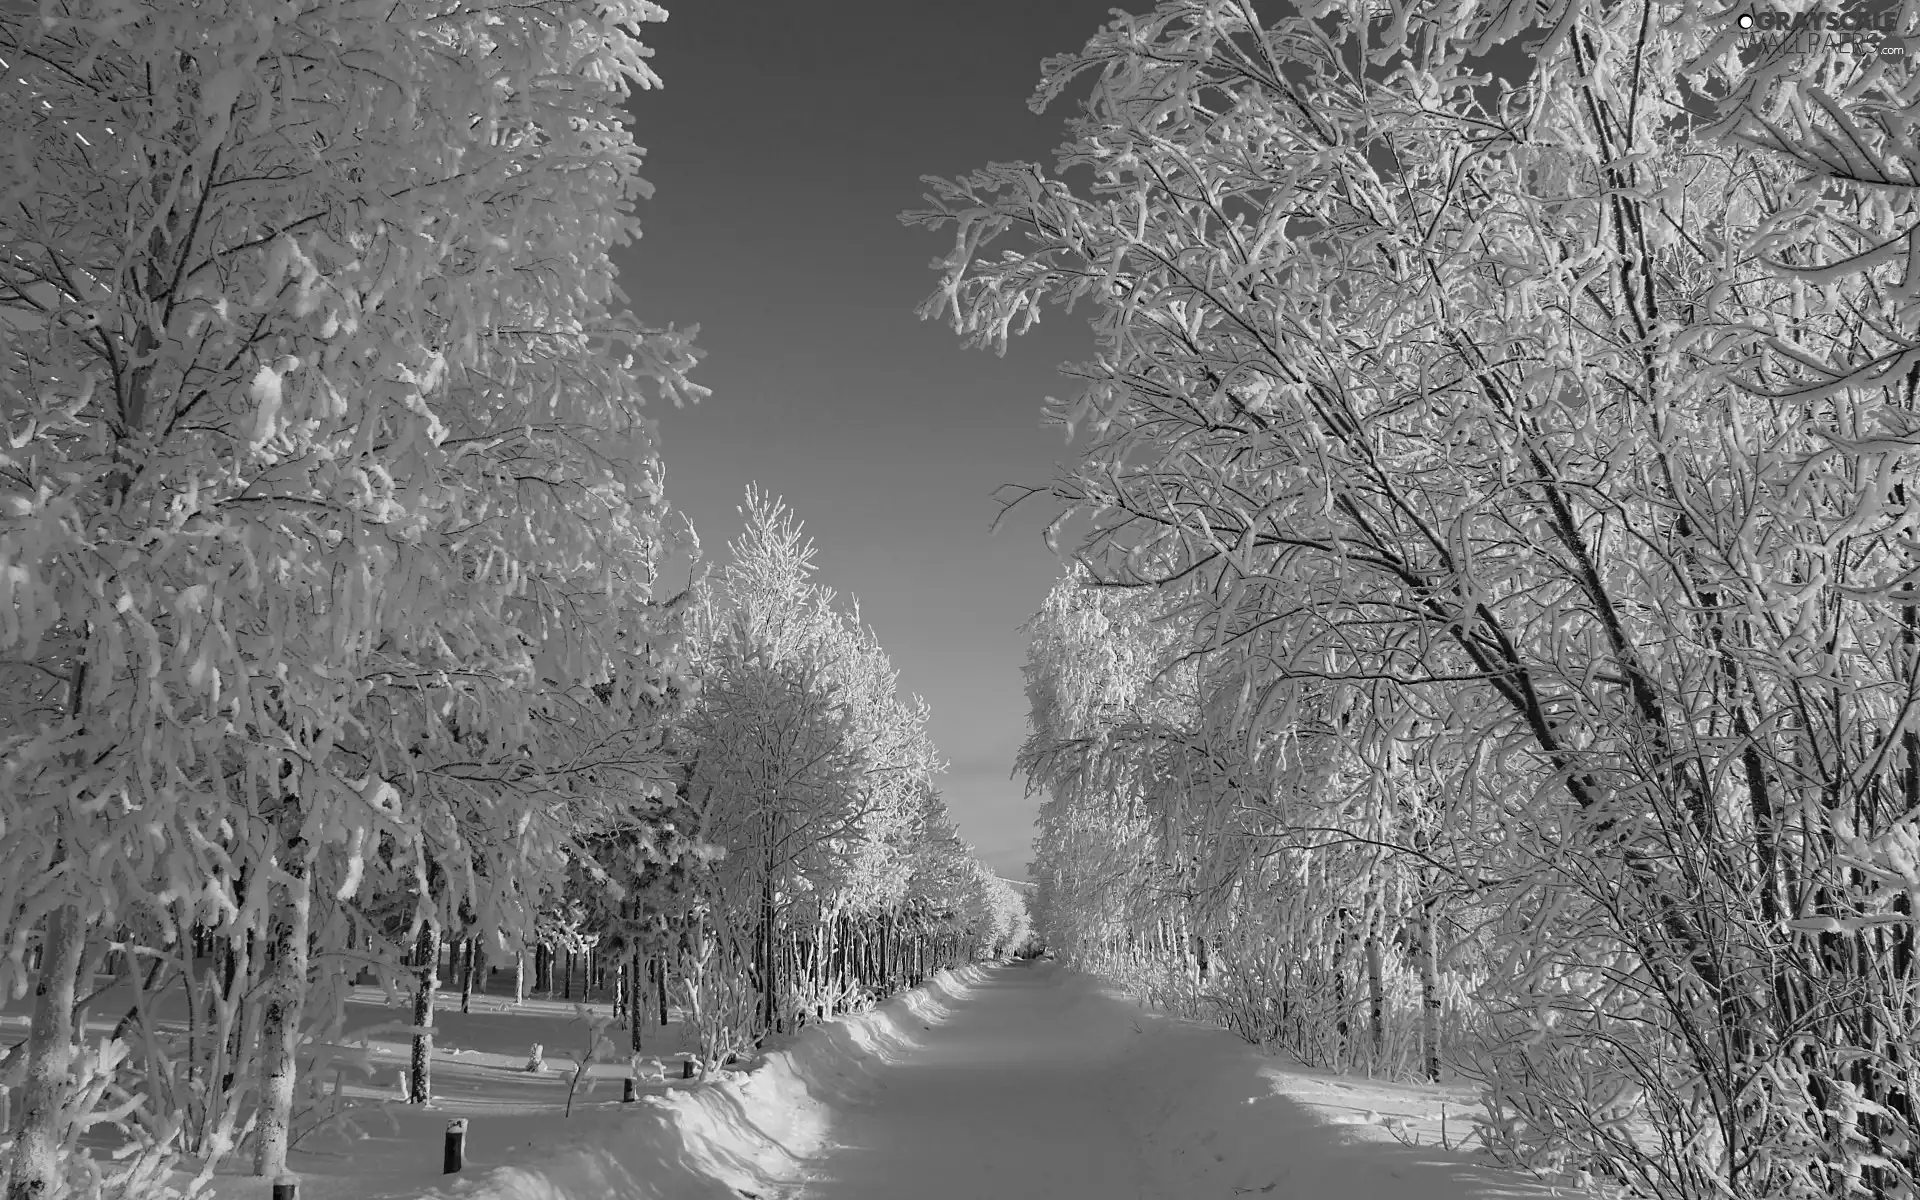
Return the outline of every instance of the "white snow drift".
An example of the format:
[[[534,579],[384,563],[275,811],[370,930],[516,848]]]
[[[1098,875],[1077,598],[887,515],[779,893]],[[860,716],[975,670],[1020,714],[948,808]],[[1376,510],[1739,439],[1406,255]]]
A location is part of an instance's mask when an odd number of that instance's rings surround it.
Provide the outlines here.
[[[944,1020],[955,1002],[987,974],[987,968],[972,967],[939,973],[929,984],[892,999],[872,1010],[805,1029],[788,1047],[769,1053],[751,1073],[723,1072],[707,1086],[679,1089],[618,1109],[596,1109],[574,1119],[565,1138],[546,1145],[528,1145],[517,1161],[421,1194],[421,1200],[695,1200],[769,1194],[802,1176],[807,1160],[824,1147],[836,1110],[871,1092],[875,1072],[904,1060],[920,1046],[913,1036]]]

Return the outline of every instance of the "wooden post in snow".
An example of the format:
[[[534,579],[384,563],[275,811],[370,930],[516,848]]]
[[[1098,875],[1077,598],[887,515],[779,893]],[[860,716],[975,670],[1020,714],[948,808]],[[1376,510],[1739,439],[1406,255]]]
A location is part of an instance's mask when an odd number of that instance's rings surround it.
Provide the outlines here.
[[[463,1117],[449,1121],[445,1137],[443,1160],[443,1174],[457,1173],[464,1168],[464,1144],[469,1121]]]

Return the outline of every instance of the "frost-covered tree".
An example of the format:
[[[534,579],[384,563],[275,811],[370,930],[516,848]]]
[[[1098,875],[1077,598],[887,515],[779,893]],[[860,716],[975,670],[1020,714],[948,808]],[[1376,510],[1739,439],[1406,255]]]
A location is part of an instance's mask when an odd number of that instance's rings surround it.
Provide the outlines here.
[[[1027,938],[1030,926],[1024,898],[980,859],[973,847],[961,838],[939,793],[930,789],[923,795],[916,823],[918,829],[902,911],[935,951],[932,961],[915,960],[909,973],[916,978],[943,964],[1002,959]],[[924,957],[925,945],[916,945],[912,953]]]
[[[1437,838],[1437,814],[1402,746],[1377,770],[1353,729],[1329,718],[1311,690],[1282,706],[1275,681],[1250,678],[1241,645],[1214,648],[1187,621],[1192,608],[1179,593],[1096,587],[1082,570],[1058,583],[1028,628],[1029,737],[1015,765],[1043,797],[1033,873],[1048,941],[1068,962],[1121,977],[1148,998],[1190,1013],[1211,1012],[1258,1042],[1279,1041],[1310,1062],[1390,1064],[1423,1053],[1431,1069],[1441,1033],[1419,1001],[1441,992],[1442,978],[1420,935],[1452,917],[1458,869],[1433,880],[1420,846]],[[1250,704],[1256,688],[1270,699]]]
[[[900,696],[897,672],[857,609],[814,581],[813,546],[784,504],[750,491],[745,508],[746,527],[698,604],[693,663],[701,678],[700,698],[679,732],[691,804],[702,816],[702,835],[726,851],[713,877],[708,917],[719,957],[745,962],[757,1005],[754,1030],[738,1032],[741,1039],[850,1002],[856,989],[883,989],[918,974],[906,961],[923,958],[934,932],[908,898],[928,839],[945,837],[925,819],[933,778],[942,768],[927,731],[927,706]],[[715,988],[733,987],[734,979],[723,971],[708,976]],[[957,955],[962,942],[950,937],[942,952]]]
[[[777,1019],[780,989],[776,980],[782,915],[799,893],[831,886],[836,844],[850,840],[862,816],[850,725],[844,707],[818,672],[818,663],[772,660],[767,647],[744,644],[739,634],[704,654],[702,702],[689,727],[699,744],[689,792],[702,821],[700,836],[726,849],[716,885],[720,893],[718,908],[730,918],[722,928],[749,936],[762,1025],[771,1028]]]
[[[997,961],[1007,957],[1026,939],[1030,926],[1024,898],[1016,888],[996,874],[977,856],[970,856],[974,878],[962,913],[960,935],[965,956],[973,960]]]
[[[435,6],[404,3],[313,9],[71,3],[0,9],[0,109],[12,134],[0,227],[0,407],[10,439],[0,463],[0,658],[21,692],[2,728],[7,861],[0,874],[1,981],[18,995],[28,943],[44,945],[20,1120],[8,1167],[8,1200],[54,1195],[95,1075],[148,1096],[129,1116],[147,1147],[113,1186],[149,1195],[185,1121],[203,1123],[205,1171],[257,1120],[260,1170],[276,1171],[284,1152],[294,1055],[312,980],[339,981],[303,952],[348,953],[373,930],[357,909],[363,887],[413,881],[409,929],[438,928],[463,903],[491,930],[523,922],[528,896],[558,882],[572,840],[564,777],[602,753],[643,778],[652,774],[647,694],[672,678],[671,639],[647,601],[661,538],[658,465],[639,408],[646,383],[677,401],[694,394],[688,338],[623,316],[607,249],[633,236],[638,156],[620,106],[628,87],[656,84],[634,26],[665,15],[651,3]],[[192,945],[210,931],[225,948],[219,1037],[240,1059],[182,1076],[190,1095],[159,1097],[155,1080],[80,1054],[74,1006],[105,937],[123,925],[148,931],[130,962],[170,961],[193,979]],[[261,1109],[211,1114],[257,1061]],[[573,719],[597,684],[609,691],[585,729]]]
[[[927,308],[976,342],[1001,344],[1051,302],[1093,304],[1100,356],[1073,369],[1086,390],[1048,411],[1085,441],[1052,496],[1096,523],[1080,554],[1096,581],[1177,596],[1191,654],[1205,658],[1193,728],[1327,805],[1349,793],[1401,874],[1430,897],[1434,869],[1480,891],[1492,988],[1479,997],[1489,1142],[1542,1167],[1586,1168],[1646,1194],[1770,1197],[1912,1190],[1920,1125],[1914,1109],[1910,829],[1920,788],[1910,550],[1915,380],[1909,372],[1906,61],[1826,46],[1805,67],[1786,50],[1737,49],[1737,27],[1694,6],[1573,1],[1387,12],[1351,4],[1263,20],[1247,0],[1173,0],[1048,63],[1037,107],[1084,73],[1098,76],[1055,171],[1009,163],[936,186],[925,222],[957,234]],[[1480,55],[1527,37],[1530,75],[1501,86],[1475,80]],[[1395,773],[1420,780],[1413,812],[1388,804]],[[1094,765],[1122,769],[1137,760],[1102,747]]]

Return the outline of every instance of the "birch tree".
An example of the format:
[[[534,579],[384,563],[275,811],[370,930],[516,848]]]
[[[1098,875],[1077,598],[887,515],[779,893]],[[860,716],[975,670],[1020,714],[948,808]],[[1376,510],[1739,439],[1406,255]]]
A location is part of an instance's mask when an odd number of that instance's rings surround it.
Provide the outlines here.
[[[1266,23],[1241,0],[1181,0],[1115,23],[1080,51],[1049,61],[1036,108],[1084,72],[1098,75],[1084,116],[1071,122],[1058,173],[1011,163],[934,185],[933,208],[911,218],[956,234],[927,307],[977,343],[1000,345],[1050,303],[1092,302],[1100,356],[1072,370],[1087,387],[1048,411],[1086,441],[1052,496],[1097,522],[1080,555],[1102,582],[1196,593],[1195,642],[1248,654],[1241,728],[1286,734],[1325,720],[1364,747],[1420,738],[1478,813],[1453,869],[1503,868],[1492,946],[1506,994],[1486,997],[1489,1141],[1536,1166],[1590,1171],[1650,1195],[1899,1194],[1914,1187],[1910,912],[1900,898],[1911,812],[1914,660],[1905,617],[1912,428],[1903,317],[1904,67],[1827,47],[1814,72],[1729,53],[1733,28],[1689,6],[1562,3],[1384,14],[1342,5]],[[1469,70],[1479,54],[1524,35],[1534,38],[1526,86],[1479,87]]]
[[[814,548],[785,504],[750,490],[745,507],[746,526],[698,607],[701,698],[683,726],[690,798],[703,819],[702,834],[725,849],[725,859],[714,873],[716,935],[737,937],[752,966],[760,1031],[849,1002],[848,964],[854,939],[872,953],[859,987],[899,982],[905,959],[924,957],[928,942],[939,938],[946,954],[958,954],[966,941],[950,918],[936,930],[914,900],[914,879],[929,845],[947,836],[926,818],[934,777],[943,769],[927,729],[929,711],[922,699],[903,696],[890,658],[858,611],[815,580]],[[993,928],[988,904],[976,925]]]
[[[255,933],[289,948],[273,965],[260,1170],[281,1165],[292,1045],[313,964],[292,949],[301,927],[342,949],[375,851],[399,874],[424,872],[429,842],[483,826],[504,835],[484,876],[454,872],[445,895],[499,928],[565,857],[553,769],[543,763],[560,709],[597,684],[611,685],[615,722],[644,730],[657,623],[645,605],[660,541],[659,470],[639,408],[645,384],[677,402],[695,396],[687,335],[645,328],[623,313],[606,249],[634,235],[638,156],[620,106],[628,87],[657,84],[633,29],[664,12],[642,3],[463,7],[332,4],[308,11],[73,3],[0,10],[0,107],[12,136],[0,240],[0,392],[7,428],[0,649],[40,690],[4,729],[7,861],[4,981],[18,991],[27,942],[44,923],[47,950],[21,1124],[9,1163],[8,1200],[58,1193],[60,1149],[86,1120],[69,1011],[88,945],[129,920],[158,924],[162,954],[182,954],[197,925],[239,946]],[[163,1148],[180,1133],[168,1111],[137,1114],[150,1145]],[[244,1124],[226,1123],[206,1150],[206,1173]],[[490,785],[462,775],[480,745]],[[314,895],[328,895],[328,928],[312,925]]]

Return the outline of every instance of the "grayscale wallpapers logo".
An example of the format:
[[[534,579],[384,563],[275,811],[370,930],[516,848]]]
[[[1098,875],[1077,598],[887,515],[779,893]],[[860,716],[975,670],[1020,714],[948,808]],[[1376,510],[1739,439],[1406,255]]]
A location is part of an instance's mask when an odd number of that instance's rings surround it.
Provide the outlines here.
[[[1769,8],[1743,12],[1734,20],[1741,32],[1752,34],[1754,44],[1806,52],[1817,47],[1822,35],[1831,35],[1841,45],[1883,56],[1900,56],[1911,53],[1905,38],[1896,34],[1898,5],[1888,5],[1878,12],[1866,12],[1858,5],[1836,6],[1821,5],[1802,12],[1785,12]]]

